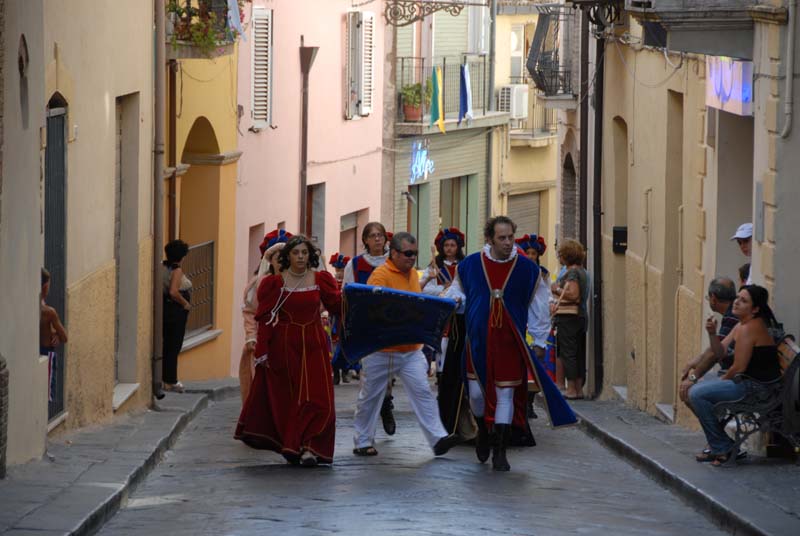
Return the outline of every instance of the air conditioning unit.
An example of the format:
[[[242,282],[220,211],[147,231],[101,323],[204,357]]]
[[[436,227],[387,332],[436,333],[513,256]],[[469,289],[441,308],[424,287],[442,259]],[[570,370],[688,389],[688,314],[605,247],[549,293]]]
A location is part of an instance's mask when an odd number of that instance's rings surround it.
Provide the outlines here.
[[[500,86],[498,98],[498,110],[504,112],[508,112],[511,119],[519,120],[520,119],[527,119],[528,113],[528,105],[529,89],[527,84],[513,84],[509,85]]]

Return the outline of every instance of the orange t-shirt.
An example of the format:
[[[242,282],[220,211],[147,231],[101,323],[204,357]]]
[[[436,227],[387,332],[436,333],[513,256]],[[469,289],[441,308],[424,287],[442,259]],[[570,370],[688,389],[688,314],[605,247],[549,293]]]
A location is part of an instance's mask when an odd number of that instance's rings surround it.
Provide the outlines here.
[[[393,263],[390,258],[385,263],[374,270],[368,280],[366,284],[410,292],[421,293],[419,281],[419,276],[416,270],[412,269],[406,274],[402,273]],[[405,345],[400,345],[382,349],[383,352],[410,352],[418,350],[422,348],[422,344],[409,344]]]

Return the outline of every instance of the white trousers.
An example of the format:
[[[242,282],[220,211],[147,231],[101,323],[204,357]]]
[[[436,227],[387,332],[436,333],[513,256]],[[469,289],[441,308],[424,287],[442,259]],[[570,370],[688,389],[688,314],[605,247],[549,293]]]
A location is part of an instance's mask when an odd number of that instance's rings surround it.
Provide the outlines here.
[[[511,424],[513,419],[513,401],[514,387],[505,388],[495,387],[497,402],[494,418],[496,424]],[[485,413],[485,401],[484,396],[478,381],[474,380],[468,380],[468,388],[471,410],[476,417],[483,417]]]
[[[428,383],[427,373],[428,367],[427,362],[421,350],[409,352],[376,352],[362,359],[362,380],[354,417],[354,443],[356,448],[373,447],[375,434],[381,407],[387,388],[392,377],[400,378],[411,405],[428,443],[432,447],[442,438],[448,435],[440,419],[437,403]]]

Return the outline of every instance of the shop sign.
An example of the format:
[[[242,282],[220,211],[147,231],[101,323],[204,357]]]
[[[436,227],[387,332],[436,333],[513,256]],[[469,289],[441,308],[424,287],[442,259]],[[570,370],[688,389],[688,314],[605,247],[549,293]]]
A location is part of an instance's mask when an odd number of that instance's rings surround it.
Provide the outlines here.
[[[753,62],[733,59],[728,57],[706,56],[706,102],[707,106],[742,116],[753,116]]]
[[[416,141],[412,143],[410,170],[410,185],[426,181],[430,174],[434,173],[435,169],[435,165],[433,160],[429,158],[428,141]]]

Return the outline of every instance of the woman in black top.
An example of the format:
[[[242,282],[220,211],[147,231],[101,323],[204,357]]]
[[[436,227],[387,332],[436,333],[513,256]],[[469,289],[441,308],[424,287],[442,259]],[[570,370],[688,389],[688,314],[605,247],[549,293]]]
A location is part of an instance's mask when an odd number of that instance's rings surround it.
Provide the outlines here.
[[[690,404],[699,420],[710,446],[710,453],[703,453],[697,456],[697,461],[709,461],[716,466],[723,464],[731,456],[734,443],[726,433],[722,424],[713,413],[715,403],[737,400],[747,393],[749,385],[752,381],[767,382],[778,378],[781,375],[775,342],[768,330],[778,324],[768,304],[769,294],[765,288],[755,285],[747,285],[740,290],[733,304],[733,314],[739,319],[739,323],[721,342],[715,337],[711,337],[711,346],[717,356],[723,355],[732,342],[735,342],[734,362],[719,381],[703,382],[692,387],[689,392]],[[739,373],[747,376],[739,382],[733,380]]]

